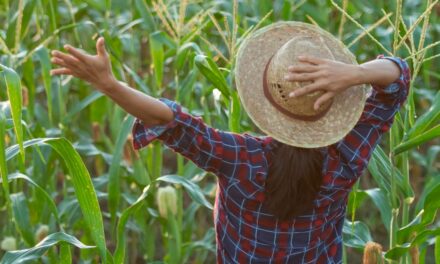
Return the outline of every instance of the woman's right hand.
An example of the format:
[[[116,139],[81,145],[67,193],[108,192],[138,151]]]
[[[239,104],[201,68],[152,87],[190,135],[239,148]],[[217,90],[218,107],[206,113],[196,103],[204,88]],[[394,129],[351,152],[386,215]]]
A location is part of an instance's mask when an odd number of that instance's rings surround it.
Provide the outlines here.
[[[105,48],[104,38],[100,37],[96,43],[97,55],[89,55],[69,45],[65,45],[64,47],[68,54],[57,50],[52,50],[52,63],[53,63],[62,67],[51,70],[51,75],[70,75],[81,79],[89,83],[102,92],[107,92],[117,81],[112,72],[111,64],[109,56]]]

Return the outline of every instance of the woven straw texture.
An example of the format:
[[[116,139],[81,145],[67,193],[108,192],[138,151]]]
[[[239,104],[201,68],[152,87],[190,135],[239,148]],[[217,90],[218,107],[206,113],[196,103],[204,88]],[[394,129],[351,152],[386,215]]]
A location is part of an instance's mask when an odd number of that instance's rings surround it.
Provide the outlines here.
[[[305,116],[312,116],[317,114],[328,108],[331,104],[331,100],[325,104],[318,110],[314,110],[313,106],[315,102],[324,92],[322,91],[318,91],[296,98],[289,98],[288,96],[290,92],[310,84],[310,82],[292,82],[284,80],[288,67],[300,64],[297,58],[303,54],[314,54],[316,57],[324,59],[335,59],[330,51],[325,44],[323,37],[317,37],[310,36],[308,37],[295,37],[282,46],[273,57],[269,66],[267,75],[269,90],[276,103],[286,110],[296,115]]]
[[[283,143],[294,146],[306,148],[314,148],[326,146],[335,143],[343,138],[354,126],[360,117],[369,91],[372,87],[365,85],[351,87],[335,97],[329,111],[317,121],[303,121],[287,116],[274,107],[264,96],[263,83],[264,71],[269,60],[277,54],[283,54],[278,50],[290,41],[299,41],[294,46],[298,49],[296,54],[332,59],[346,63],[357,64],[356,60],[349,50],[338,40],[329,33],[316,26],[299,22],[278,22],[257,31],[243,42],[238,52],[235,72],[237,89],[244,108],[250,117],[259,128],[268,135]],[[309,95],[309,100],[319,97],[319,93]],[[303,114],[313,114],[311,109],[303,109]],[[277,68],[277,74],[285,75],[278,70],[279,66],[270,65]],[[285,60],[278,58],[279,63],[286,64]],[[271,73],[267,73],[269,79],[278,79],[278,77],[270,77]],[[294,60],[291,65],[295,64]]]

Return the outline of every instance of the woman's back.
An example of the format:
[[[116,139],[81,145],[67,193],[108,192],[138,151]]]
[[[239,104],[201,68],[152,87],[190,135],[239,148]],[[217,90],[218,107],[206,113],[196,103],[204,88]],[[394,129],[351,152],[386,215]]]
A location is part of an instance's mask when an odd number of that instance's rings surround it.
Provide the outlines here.
[[[323,149],[324,157],[322,183],[314,202],[314,208],[310,214],[295,217],[290,220],[281,220],[269,213],[264,204],[266,198],[265,189],[268,169],[273,159],[280,158],[273,155],[272,137],[255,137],[248,134],[238,134],[220,131],[207,126],[201,119],[182,112],[181,106],[170,100],[160,99],[174,111],[174,121],[162,126],[146,127],[138,118],[133,128],[133,146],[137,149],[145,146],[158,137],[170,148],[188,158],[200,167],[218,176],[218,190],[215,204],[214,215],[216,229],[217,255],[218,263],[341,263],[342,251],[342,232],[348,195],[353,185],[365,169],[369,159],[382,134],[390,128],[395,114],[406,99],[409,81],[408,65],[402,60],[390,57],[401,69],[401,77],[394,83],[383,89],[375,89],[367,101],[362,116],[351,132],[342,140]]]
[[[336,257],[338,245],[341,241],[341,229],[344,217],[347,191],[342,191],[337,194],[327,188],[321,189],[315,202],[315,207],[311,214],[296,217],[289,220],[278,220],[264,205],[266,197],[265,192],[265,183],[267,168],[271,158],[271,138],[267,138],[262,141],[260,152],[255,151],[253,155],[260,156],[256,153],[263,153],[262,161],[260,167],[256,164],[245,169],[230,181],[219,181],[219,190],[217,196],[215,221],[219,242],[218,257],[219,263],[229,263],[233,262],[240,263],[316,263],[318,256]],[[259,156],[253,159],[260,160]],[[337,196],[337,199],[329,198]]]

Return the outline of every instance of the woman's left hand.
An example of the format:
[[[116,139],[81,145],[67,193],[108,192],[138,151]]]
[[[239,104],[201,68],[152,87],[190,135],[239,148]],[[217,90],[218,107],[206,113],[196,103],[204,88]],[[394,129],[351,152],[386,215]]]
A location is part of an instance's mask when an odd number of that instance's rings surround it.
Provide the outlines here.
[[[291,97],[298,97],[319,90],[326,92],[316,100],[313,109],[318,110],[320,106],[338,94],[355,85],[359,84],[360,76],[360,67],[357,65],[347,64],[336,61],[305,56],[300,56],[299,61],[305,64],[295,66],[291,66],[288,68],[289,74],[285,76],[286,81],[299,82],[313,82],[288,94]]]

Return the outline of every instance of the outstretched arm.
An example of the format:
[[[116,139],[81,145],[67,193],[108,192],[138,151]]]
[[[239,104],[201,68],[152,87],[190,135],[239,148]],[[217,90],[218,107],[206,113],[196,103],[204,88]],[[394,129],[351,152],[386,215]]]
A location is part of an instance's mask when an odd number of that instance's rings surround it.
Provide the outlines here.
[[[270,138],[262,139],[246,134],[239,134],[221,131],[206,125],[201,118],[193,116],[183,111],[181,106],[174,102],[164,98],[156,99],[118,82],[112,74],[109,58],[104,46],[104,41],[101,37],[97,43],[97,55],[93,56],[84,53],[70,46],[65,46],[68,54],[57,51],[52,52],[52,62],[62,67],[51,71],[53,75],[71,75],[86,81],[108,96],[129,113],[137,118],[133,126],[133,145],[135,149],[143,148],[156,139],[160,139],[165,145],[189,159],[201,168],[217,175],[222,179],[226,180],[234,177],[239,180],[247,180],[248,170],[259,168],[265,165],[264,147]],[[224,184],[229,181],[219,181]]]
[[[71,75],[79,78],[91,84],[97,89],[109,97],[127,112],[143,121],[145,125],[151,126],[165,124],[173,120],[173,113],[169,107],[161,101],[129,87],[121,82],[116,80],[112,72],[109,56],[105,48],[104,39],[100,38],[96,43],[97,55],[88,55],[66,44],[65,48],[68,54],[56,50],[52,51],[52,62],[62,67],[51,71],[51,75]]]

